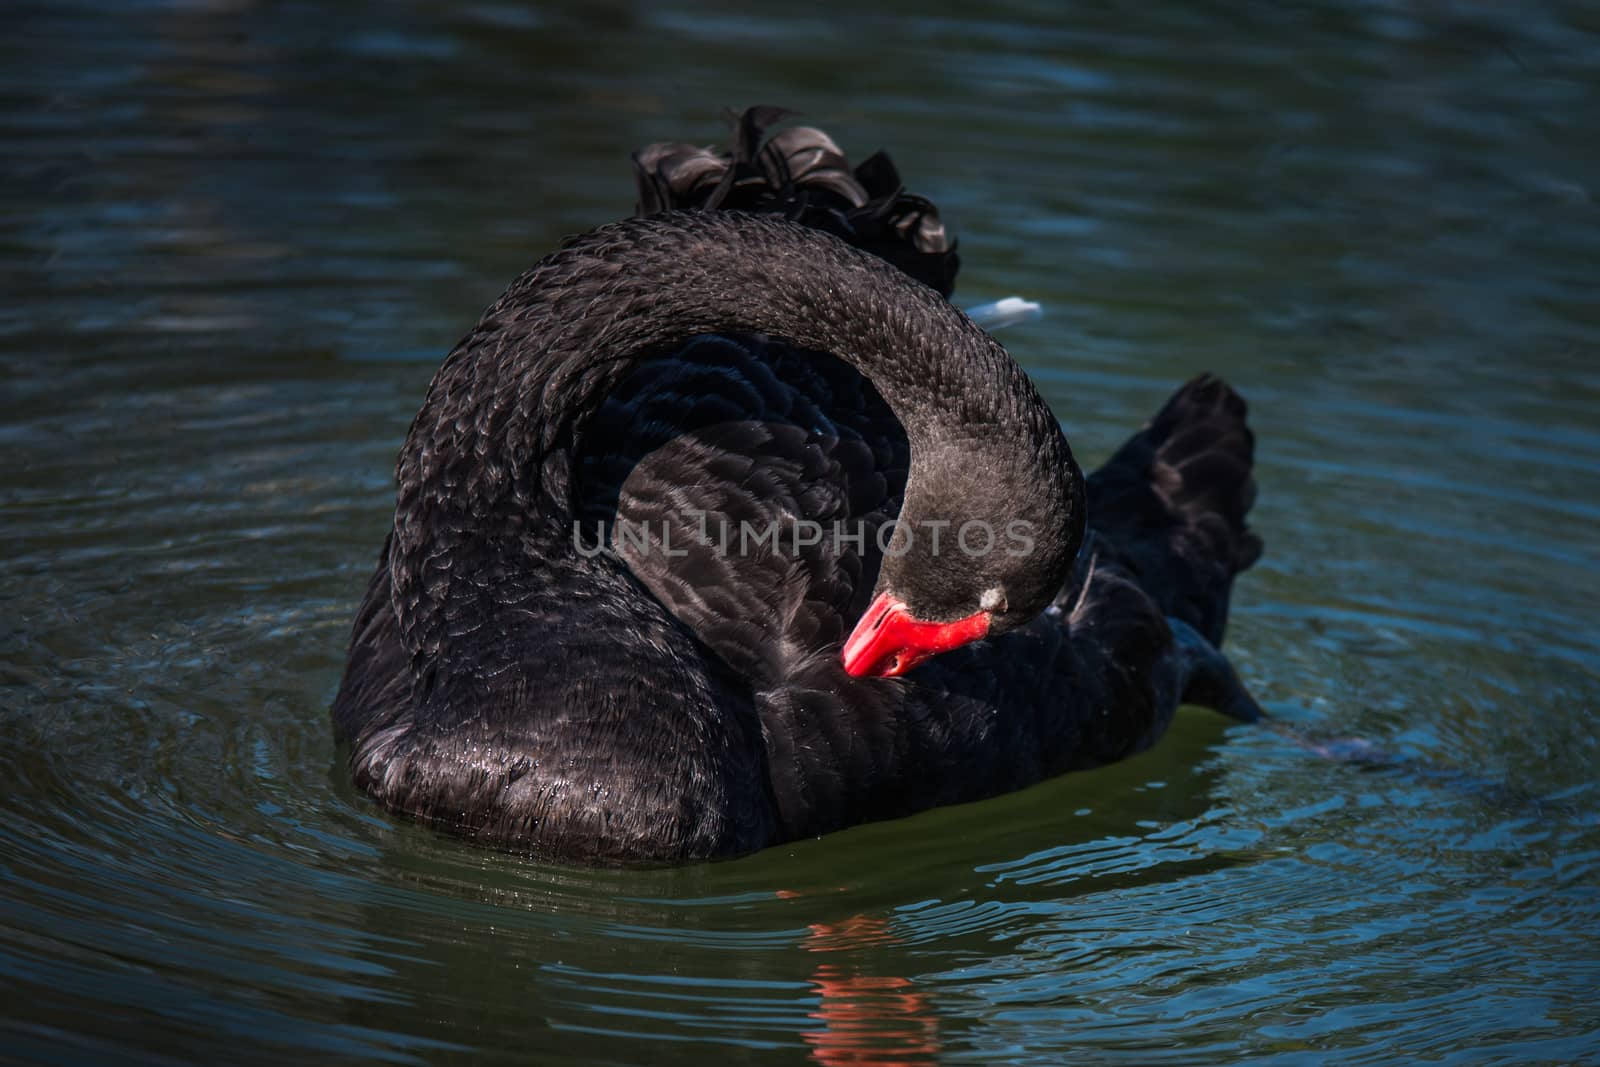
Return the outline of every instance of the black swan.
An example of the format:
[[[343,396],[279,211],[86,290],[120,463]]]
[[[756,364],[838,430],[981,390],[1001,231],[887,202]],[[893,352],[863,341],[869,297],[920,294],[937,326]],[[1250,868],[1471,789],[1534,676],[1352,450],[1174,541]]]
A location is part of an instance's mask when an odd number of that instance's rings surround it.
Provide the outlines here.
[[[333,715],[358,785],[385,807],[503,847],[581,862],[668,862],[740,854],[791,839],[1016,789],[1060,772],[1104,764],[1152,745],[1183,701],[1210,706],[1245,721],[1262,714],[1219,651],[1233,578],[1262,548],[1244,521],[1253,497],[1251,436],[1240,397],[1209,375],[1188,383],[1097,472],[1084,479],[1051,410],[1000,345],[947,301],[957,260],[934,207],[904,191],[882,154],[853,169],[825,133],[798,127],[761,141],[779,111],[745,113],[732,154],[661,144],[638,153],[642,215],[572,239],[512,284],[444,361],[400,451],[395,519],[359,613]]]

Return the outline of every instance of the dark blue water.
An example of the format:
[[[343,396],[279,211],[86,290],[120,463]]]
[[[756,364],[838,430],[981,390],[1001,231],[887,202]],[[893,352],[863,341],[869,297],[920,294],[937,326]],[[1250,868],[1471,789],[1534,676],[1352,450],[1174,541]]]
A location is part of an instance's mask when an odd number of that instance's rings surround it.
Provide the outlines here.
[[[1585,3],[1210,4],[1064,13],[1051,4],[884,11],[826,2],[770,15],[654,5],[8,3],[0,52],[0,904],[0,1060],[137,1063],[360,1059],[493,1062],[1142,1063],[1565,1063],[1600,1060],[1600,653],[1596,649],[1600,500],[1600,16]],[[351,790],[326,717],[349,622],[390,516],[392,459],[437,361],[508,281],[564,236],[631,210],[630,149],[658,139],[719,140],[722,107],[761,101],[801,108],[859,157],[882,145],[961,237],[963,301],[1020,293],[1045,303],[1048,316],[1003,338],[1052,401],[1082,458],[1094,462],[1195,371],[1223,373],[1254,405],[1266,558],[1239,583],[1229,648],[1270,710],[1310,737],[1361,738],[1382,760],[1329,759],[1290,737],[1187,709],[1154,752],[994,801],[854,830],[730,863],[647,873],[569,871],[481,850],[381,816]]]

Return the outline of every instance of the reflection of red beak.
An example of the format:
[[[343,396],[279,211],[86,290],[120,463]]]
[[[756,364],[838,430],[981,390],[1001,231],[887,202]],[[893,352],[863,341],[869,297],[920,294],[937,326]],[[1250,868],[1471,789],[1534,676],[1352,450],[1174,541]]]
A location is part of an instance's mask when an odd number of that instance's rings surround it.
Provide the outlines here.
[[[982,610],[965,618],[947,622],[924,622],[911,616],[904,603],[885,591],[876,598],[858,622],[843,648],[843,665],[848,674],[855,677],[871,676],[891,677],[903,674],[933,655],[948,651],[986,636],[991,622],[991,613]]]

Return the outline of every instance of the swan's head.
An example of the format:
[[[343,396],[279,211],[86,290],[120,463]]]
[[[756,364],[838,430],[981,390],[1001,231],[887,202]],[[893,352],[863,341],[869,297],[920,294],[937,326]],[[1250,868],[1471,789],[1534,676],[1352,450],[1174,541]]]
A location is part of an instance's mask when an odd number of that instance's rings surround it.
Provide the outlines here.
[[[887,546],[872,600],[843,646],[843,665],[850,676],[900,676],[935,655],[1015,629],[1033,619],[1051,603],[1066,580],[1084,536],[1083,482],[1068,453],[1064,463],[1022,465],[1008,475],[953,463],[939,477],[927,470],[924,494],[908,486],[907,499],[893,536],[879,541]]]

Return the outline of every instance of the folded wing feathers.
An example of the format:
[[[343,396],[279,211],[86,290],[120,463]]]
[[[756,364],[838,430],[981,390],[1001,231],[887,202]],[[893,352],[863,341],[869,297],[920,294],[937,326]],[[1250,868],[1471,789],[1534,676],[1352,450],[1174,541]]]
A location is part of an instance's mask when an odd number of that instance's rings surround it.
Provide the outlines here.
[[[753,107],[735,118],[736,137],[730,151],[723,153],[683,143],[657,143],[633,154],[639,194],[638,215],[673,209],[734,210],[772,212],[833,234],[886,260],[949,297],[960,261],[933,202],[905,191],[893,163],[882,151],[852,169],[844,152],[824,130],[798,125],[766,137],[767,129],[793,113],[777,107]]]

